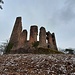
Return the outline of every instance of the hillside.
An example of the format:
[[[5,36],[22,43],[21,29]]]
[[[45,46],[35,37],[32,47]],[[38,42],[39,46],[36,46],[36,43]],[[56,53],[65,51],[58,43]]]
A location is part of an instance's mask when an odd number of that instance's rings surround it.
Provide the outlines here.
[[[60,54],[46,54],[48,55],[42,54],[7,54],[9,55],[4,55],[0,56],[0,75],[75,75],[75,55]]]

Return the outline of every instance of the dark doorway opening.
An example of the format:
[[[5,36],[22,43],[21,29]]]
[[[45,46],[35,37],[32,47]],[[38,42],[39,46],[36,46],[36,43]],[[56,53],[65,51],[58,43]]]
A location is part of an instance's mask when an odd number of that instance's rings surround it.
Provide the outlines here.
[[[50,45],[46,46],[49,48],[50,48]]]

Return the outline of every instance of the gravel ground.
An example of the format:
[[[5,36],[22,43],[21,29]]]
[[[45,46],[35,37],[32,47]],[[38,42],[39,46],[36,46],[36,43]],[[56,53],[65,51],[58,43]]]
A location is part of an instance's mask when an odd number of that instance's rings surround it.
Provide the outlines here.
[[[41,54],[10,54],[6,55],[1,55],[0,58],[0,75],[75,75],[75,55],[61,54],[47,54],[49,55]]]

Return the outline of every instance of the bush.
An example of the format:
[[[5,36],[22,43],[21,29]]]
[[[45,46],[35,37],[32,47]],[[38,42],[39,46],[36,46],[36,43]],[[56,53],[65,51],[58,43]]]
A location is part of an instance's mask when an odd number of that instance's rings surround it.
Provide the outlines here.
[[[32,42],[32,47],[37,48],[39,44],[39,42],[34,42],[33,44]]]
[[[8,44],[5,49],[5,53],[10,53],[11,48],[12,50],[13,44],[12,43],[8,43]]]
[[[74,50],[72,49],[65,49],[66,52],[68,52],[68,54],[74,54]]]
[[[34,54],[64,54],[64,53],[59,51],[46,48],[38,48],[38,49],[34,51]]]
[[[4,54],[9,41],[7,39],[4,43],[3,41],[2,44],[0,46],[0,51],[3,55]]]

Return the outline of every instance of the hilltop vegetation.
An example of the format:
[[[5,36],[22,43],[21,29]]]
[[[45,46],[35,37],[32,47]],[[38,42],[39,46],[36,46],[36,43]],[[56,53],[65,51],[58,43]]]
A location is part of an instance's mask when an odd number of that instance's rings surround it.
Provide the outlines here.
[[[63,52],[56,50],[45,48],[39,48],[35,50],[34,53],[35,54],[65,54]]]

